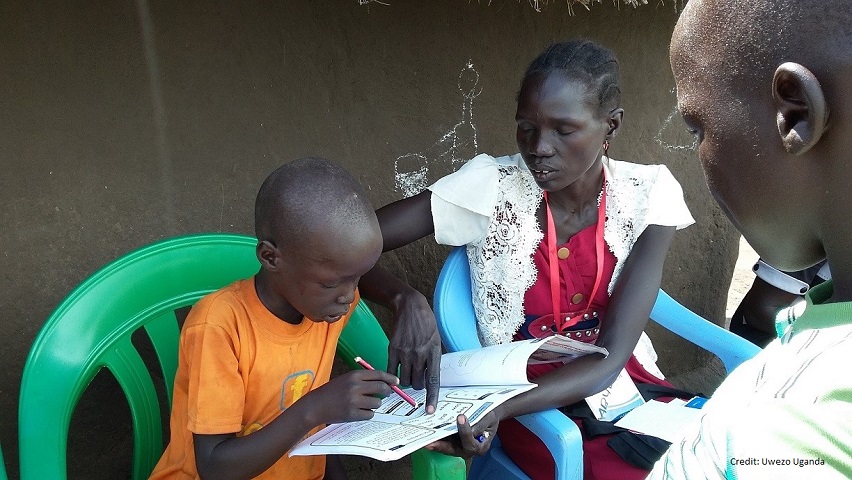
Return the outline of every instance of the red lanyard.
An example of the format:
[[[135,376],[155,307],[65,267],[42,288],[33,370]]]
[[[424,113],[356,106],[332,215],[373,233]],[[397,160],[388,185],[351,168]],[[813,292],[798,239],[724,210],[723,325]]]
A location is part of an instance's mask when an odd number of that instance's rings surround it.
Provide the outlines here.
[[[606,209],[606,174],[604,169],[604,178],[601,193],[601,198],[598,208],[598,215],[595,236],[595,243],[597,268],[595,282],[586,307],[582,312],[573,317],[562,319],[560,294],[560,272],[557,257],[557,245],[555,224],[549,204],[547,192],[544,192],[547,220],[547,241],[550,277],[551,300],[552,300],[554,322],[557,328],[557,332],[561,333],[565,329],[574,325],[581,320],[588,311],[596,294],[603,275],[604,251],[604,229]]]

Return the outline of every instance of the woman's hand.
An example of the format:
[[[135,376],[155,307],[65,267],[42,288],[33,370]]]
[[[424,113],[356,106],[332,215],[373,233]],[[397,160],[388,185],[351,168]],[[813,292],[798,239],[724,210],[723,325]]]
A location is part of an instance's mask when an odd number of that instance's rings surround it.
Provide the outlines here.
[[[407,293],[398,295],[393,304],[395,328],[390,340],[387,372],[396,372],[399,367],[400,384],[404,386],[411,385],[416,389],[426,388],[426,413],[434,413],[439,395],[441,347],[441,341],[438,331],[435,317],[425,297],[419,292],[411,288]]]
[[[360,279],[359,287],[362,295],[392,309],[394,318],[394,327],[389,343],[387,372],[395,375],[399,371],[400,384],[404,386],[412,385],[417,389],[426,388],[426,413],[434,413],[439,395],[441,344],[434,315],[426,299],[422,294],[394,276],[377,264]]]
[[[474,428],[470,426],[465,416],[460,414],[457,418],[458,433],[444,439],[429,444],[425,448],[445,454],[460,457],[467,459],[475,455],[481,456],[487,452],[497,432],[499,420],[493,411],[483,417]]]
[[[434,413],[439,395],[439,381],[441,345],[434,316],[425,297],[407,284],[383,269],[380,265],[376,266],[362,277],[358,287],[364,297],[391,308],[394,313],[394,330],[390,340],[387,372],[399,375],[402,385],[410,385],[418,389],[426,388],[426,413]],[[425,190],[418,194],[389,204],[375,211],[383,236],[383,251],[388,251],[409,244],[435,232],[431,209],[431,191]]]

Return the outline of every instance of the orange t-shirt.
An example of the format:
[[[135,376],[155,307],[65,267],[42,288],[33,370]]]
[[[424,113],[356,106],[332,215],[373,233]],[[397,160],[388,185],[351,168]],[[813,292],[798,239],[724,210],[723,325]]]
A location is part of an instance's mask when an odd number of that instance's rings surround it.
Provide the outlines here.
[[[170,424],[171,434],[170,442],[152,474],[153,479],[197,479],[192,433],[205,434],[236,433],[241,436],[250,434],[266,425],[301,397],[328,381],[339,336],[349,318],[349,314],[336,323],[316,322],[305,319],[298,325],[292,325],[276,317],[262,305],[255,290],[254,278],[236,282],[201,299],[191,310],[182,329]],[[258,478],[318,479],[324,476],[325,456],[305,456],[289,457],[285,454]]]

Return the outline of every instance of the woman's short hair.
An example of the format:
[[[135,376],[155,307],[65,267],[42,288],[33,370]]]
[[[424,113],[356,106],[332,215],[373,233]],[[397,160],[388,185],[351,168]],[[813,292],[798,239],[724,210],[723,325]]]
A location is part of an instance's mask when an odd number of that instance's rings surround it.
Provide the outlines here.
[[[619,66],[614,53],[609,49],[590,40],[579,39],[555,43],[551,45],[530,63],[522,80],[522,87],[531,77],[542,74],[546,75],[558,72],[570,79],[584,82],[588,85],[590,93],[597,95],[598,104],[602,112],[607,112],[619,106],[621,101]]]

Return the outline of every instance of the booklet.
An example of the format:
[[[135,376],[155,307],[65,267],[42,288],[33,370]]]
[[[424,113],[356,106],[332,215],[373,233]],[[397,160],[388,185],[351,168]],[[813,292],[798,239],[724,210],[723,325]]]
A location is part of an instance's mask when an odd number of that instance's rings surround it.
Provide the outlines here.
[[[428,444],[457,432],[456,417],[464,413],[472,426],[493,409],[507,400],[537,386],[527,380],[527,363],[567,362],[590,353],[608,354],[605,348],[557,335],[441,355],[441,388],[435,414],[425,414],[425,390],[403,389],[418,402],[418,407],[413,407],[395,393],[383,399],[371,420],[332,424],[300,442],[290,451],[289,455],[349,454],[366,456],[384,461],[397,460]]]
[[[694,399],[687,404],[675,399],[668,403],[651,400],[627,413],[621,420],[617,421],[615,425],[629,430],[663,439],[671,443],[679,441],[686,429],[694,422],[699,421],[703,414],[699,407],[691,406],[696,403]]]
[[[623,416],[635,408],[646,403],[625,368],[623,368],[613,383],[606,389],[585,399],[592,412],[598,420],[605,421],[614,421]]]

